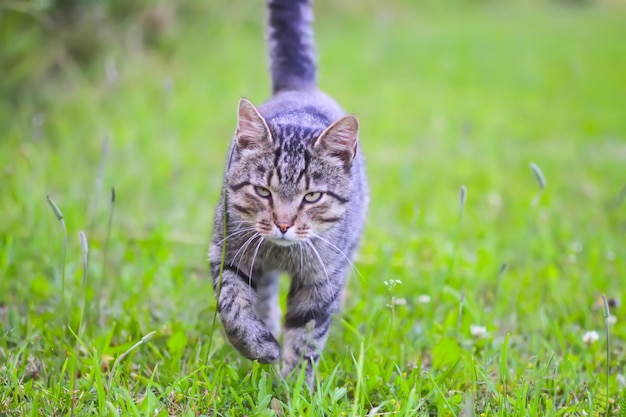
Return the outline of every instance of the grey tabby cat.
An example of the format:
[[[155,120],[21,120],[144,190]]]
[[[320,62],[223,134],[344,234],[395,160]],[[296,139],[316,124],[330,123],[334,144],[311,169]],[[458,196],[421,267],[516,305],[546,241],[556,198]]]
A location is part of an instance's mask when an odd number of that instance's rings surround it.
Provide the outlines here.
[[[273,96],[258,108],[245,99],[239,101],[237,127],[227,160],[224,191],[216,210],[210,262],[220,318],[229,341],[244,357],[264,363],[272,363],[280,358],[281,315],[277,294],[279,274],[284,271],[292,278],[284,321],[284,345],[282,355],[282,375],[287,375],[304,362],[308,384],[312,386],[314,379],[314,366],[326,341],[332,316],[340,305],[341,296],[364,225],[368,202],[368,189],[361,152],[358,146],[358,119],[347,114],[329,97],[317,89],[315,55],[312,28],[312,8],[310,0],[269,0],[269,43]],[[226,221],[225,261],[221,280],[220,274],[224,237]]]

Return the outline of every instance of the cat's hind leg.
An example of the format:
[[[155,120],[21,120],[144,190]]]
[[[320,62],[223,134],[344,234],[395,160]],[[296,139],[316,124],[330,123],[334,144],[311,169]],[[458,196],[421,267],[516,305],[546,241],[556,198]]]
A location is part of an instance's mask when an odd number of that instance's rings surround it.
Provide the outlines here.
[[[312,283],[300,283],[296,281],[292,282],[288,298],[288,307],[285,319],[283,358],[281,373],[286,377],[295,369],[301,369],[300,364],[305,364],[306,382],[313,389],[315,367],[326,342],[332,317],[339,305],[342,288],[342,281],[327,279]]]

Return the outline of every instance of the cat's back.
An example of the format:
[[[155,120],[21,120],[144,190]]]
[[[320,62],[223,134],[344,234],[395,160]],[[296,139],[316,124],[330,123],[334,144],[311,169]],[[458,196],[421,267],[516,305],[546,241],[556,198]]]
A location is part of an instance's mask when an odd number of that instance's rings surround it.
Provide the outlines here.
[[[319,129],[324,129],[340,118],[345,115],[344,111],[330,96],[316,89],[301,91],[282,91],[277,93],[259,107],[259,111],[270,124],[284,124],[297,125],[304,128]]]

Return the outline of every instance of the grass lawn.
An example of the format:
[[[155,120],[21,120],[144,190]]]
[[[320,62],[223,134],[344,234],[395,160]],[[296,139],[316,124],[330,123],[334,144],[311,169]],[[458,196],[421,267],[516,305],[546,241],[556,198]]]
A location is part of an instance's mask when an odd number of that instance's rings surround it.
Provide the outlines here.
[[[319,4],[316,25],[322,87],[359,118],[372,192],[369,222],[343,311],[336,317],[319,368],[320,384],[312,396],[299,382],[281,383],[275,368],[246,361],[227,343],[218,322],[206,257],[214,206],[220,191],[225,152],[234,131],[237,101],[241,95],[262,103],[269,91],[262,5],[244,8],[242,1],[206,7],[206,18],[180,28],[167,54],[158,55],[123,44],[112,45],[102,66],[87,74],[70,65],[34,99],[14,108],[0,100],[0,415],[287,416],[437,415],[448,416],[576,416],[605,414],[626,415],[626,318],[619,302],[626,294],[626,10],[617,8],[542,8],[482,6],[422,9],[394,1],[386,6],[352,2],[339,6],[327,1]],[[602,293],[610,299],[610,362],[607,357]],[[68,235],[66,258],[63,228],[45,199],[48,194],[62,211]],[[538,165],[547,181],[542,193],[530,163]],[[82,249],[79,232],[85,232],[89,252]],[[460,205],[460,187],[466,186],[466,204]]]

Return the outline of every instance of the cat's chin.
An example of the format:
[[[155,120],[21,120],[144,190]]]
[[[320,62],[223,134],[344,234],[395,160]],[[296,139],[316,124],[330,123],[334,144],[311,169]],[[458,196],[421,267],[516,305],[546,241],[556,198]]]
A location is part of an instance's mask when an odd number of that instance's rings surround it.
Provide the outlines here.
[[[269,241],[274,244],[278,246],[282,246],[285,247],[297,244],[298,242],[299,241],[289,239],[281,238],[275,238],[271,237],[273,238],[268,238]]]

